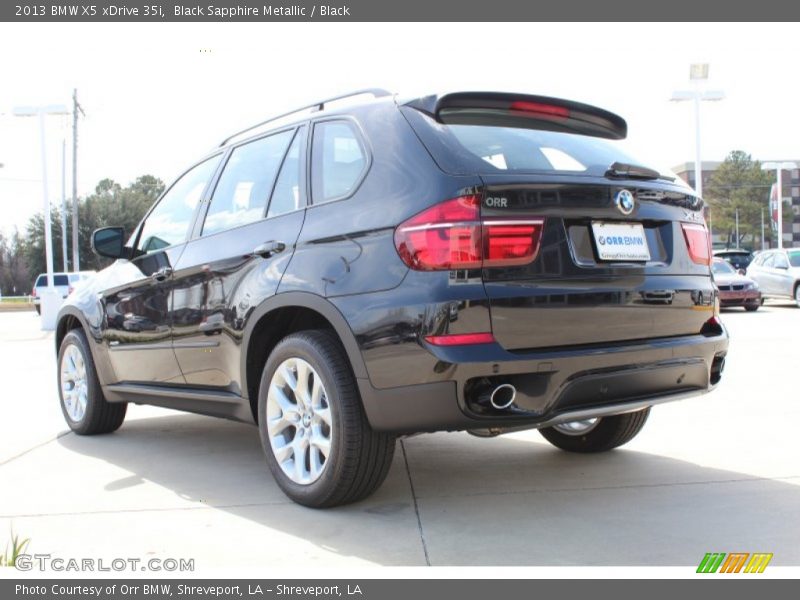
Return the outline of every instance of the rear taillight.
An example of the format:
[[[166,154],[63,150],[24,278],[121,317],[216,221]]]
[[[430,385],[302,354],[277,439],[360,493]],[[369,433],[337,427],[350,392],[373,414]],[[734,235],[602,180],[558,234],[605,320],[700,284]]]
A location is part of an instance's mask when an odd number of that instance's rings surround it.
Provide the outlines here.
[[[413,269],[427,271],[522,265],[534,261],[539,250],[544,219],[510,220],[480,220],[480,196],[470,195],[446,201],[427,209],[401,224],[395,232],[395,245],[402,260]]]
[[[691,260],[698,264],[709,265],[711,257],[711,246],[709,234],[707,228],[703,225],[687,223],[682,223],[682,228]]]
[[[37,298],[37,292],[35,286],[32,290],[31,296],[35,298],[36,296]]]

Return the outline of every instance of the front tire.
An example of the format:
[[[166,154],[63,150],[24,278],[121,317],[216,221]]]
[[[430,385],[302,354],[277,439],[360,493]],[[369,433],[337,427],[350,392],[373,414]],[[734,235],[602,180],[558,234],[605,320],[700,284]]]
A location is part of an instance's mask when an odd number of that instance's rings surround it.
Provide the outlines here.
[[[279,487],[292,500],[302,505],[317,508],[326,508],[355,502],[369,496],[382,484],[390,469],[395,447],[395,436],[372,431],[365,415],[350,366],[340,342],[332,332],[325,330],[311,330],[291,334],[278,343],[266,362],[260,383],[258,407],[259,432],[269,467]]]
[[[60,346],[58,357],[58,384],[61,408],[68,425],[78,435],[93,435],[113,432],[121,426],[126,415],[127,403],[107,403],[102,391],[86,336],[82,330],[74,329],[67,333]]]
[[[623,445],[631,440],[640,432],[648,418],[650,411],[649,407],[642,410],[630,413],[553,426],[539,430],[542,436],[553,445],[565,451],[581,453],[593,453],[604,452]]]
[[[756,303],[754,304],[748,304],[744,306],[745,310],[749,312],[753,312],[757,311],[760,307],[762,303]]]

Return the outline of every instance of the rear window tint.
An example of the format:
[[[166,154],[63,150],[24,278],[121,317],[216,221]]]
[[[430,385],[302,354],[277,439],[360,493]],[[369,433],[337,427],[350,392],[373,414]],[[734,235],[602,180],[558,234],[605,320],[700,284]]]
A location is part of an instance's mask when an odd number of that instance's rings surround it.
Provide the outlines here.
[[[417,109],[406,106],[400,109],[425,146],[442,169],[451,174],[520,174],[533,173],[578,176],[603,176],[614,162],[650,167],[668,177],[675,177],[668,169],[653,167],[640,159],[629,156],[619,143],[581,134],[517,127],[481,124],[443,124]],[[685,188],[684,182],[676,178],[674,184]]]
[[[460,145],[481,162],[484,171],[493,172],[559,172],[603,175],[613,162],[642,164],[629,157],[611,143],[592,137],[557,132],[505,127],[470,125],[449,125],[445,127]]]

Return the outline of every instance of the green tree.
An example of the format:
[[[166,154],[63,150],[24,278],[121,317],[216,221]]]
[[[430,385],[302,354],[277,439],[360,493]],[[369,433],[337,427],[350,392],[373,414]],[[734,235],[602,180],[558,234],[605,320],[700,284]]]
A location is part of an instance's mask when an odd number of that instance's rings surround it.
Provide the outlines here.
[[[7,237],[0,233],[0,294],[5,295],[24,295],[31,292],[31,283],[27,265],[22,252],[23,241],[18,231],[15,230],[12,235]]]
[[[762,170],[760,162],[752,159],[751,155],[741,150],[736,150],[729,153],[725,160],[714,173],[704,191],[704,196],[710,207],[710,216],[714,232],[727,234],[727,246],[747,245],[757,248],[756,240],[760,242],[762,208],[768,225],[769,213],[769,197],[773,175],[766,171]],[[736,240],[736,218],[737,210],[739,221],[739,240]],[[765,231],[767,239],[771,239],[771,232],[768,226]]]
[[[97,228],[109,226],[122,226],[129,235],[134,230],[146,212],[164,189],[164,183],[159,179],[150,175],[143,175],[125,187],[110,179],[104,179],[99,182],[93,194],[79,200],[78,209],[80,265],[82,270],[99,270],[111,263],[110,259],[98,257],[91,251],[91,234]],[[33,216],[28,222],[25,238],[21,245],[24,258],[28,265],[31,278],[46,270],[44,245],[44,216],[40,213]],[[61,225],[62,213],[56,208],[52,208],[51,215],[54,268],[59,271],[63,265],[61,238]],[[66,217],[68,233],[72,231],[71,207],[68,207]],[[69,239],[68,250],[71,269],[71,239]]]

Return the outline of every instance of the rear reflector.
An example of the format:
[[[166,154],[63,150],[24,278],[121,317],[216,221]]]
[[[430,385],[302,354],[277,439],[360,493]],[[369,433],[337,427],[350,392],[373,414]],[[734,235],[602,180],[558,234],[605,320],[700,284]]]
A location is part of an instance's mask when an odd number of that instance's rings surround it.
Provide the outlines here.
[[[430,336],[424,338],[427,342],[433,345],[444,346],[467,345],[476,344],[486,344],[496,342],[491,332],[483,332],[481,333],[457,334],[453,334]]]
[[[532,262],[538,253],[545,219],[505,220],[480,220],[480,196],[472,195],[457,198],[440,203],[422,212],[401,224],[395,232],[395,245],[402,260],[412,269],[428,271],[523,265]]]
[[[708,231],[704,225],[688,223],[682,223],[682,228],[691,260],[697,264],[709,265],[711,257],[711,246]]]

